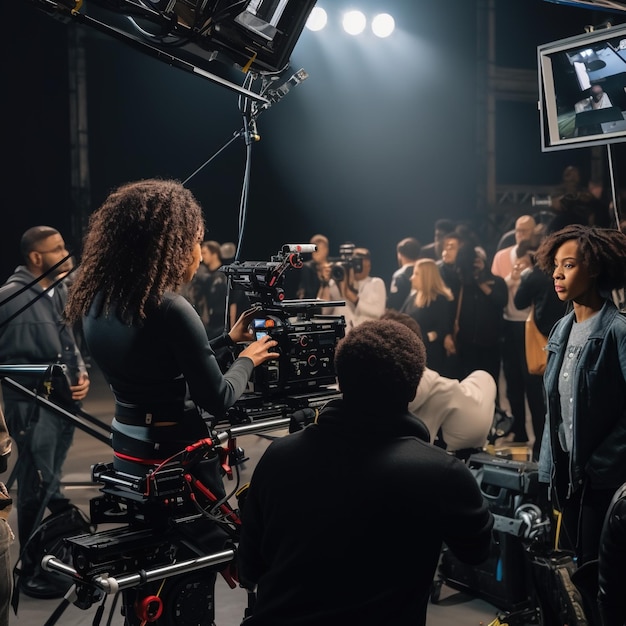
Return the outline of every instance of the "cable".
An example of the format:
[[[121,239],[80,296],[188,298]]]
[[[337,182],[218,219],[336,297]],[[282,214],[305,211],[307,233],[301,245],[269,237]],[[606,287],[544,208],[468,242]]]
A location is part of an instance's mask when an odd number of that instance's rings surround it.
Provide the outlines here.
[[[40,282],[51,274],[59,267],[72,257],[72,253],[71,252],[47,270],[30,282],[25,285],[17,291],[0,302],[0,308]],[[2,326],[10,321],[18,314],[33,304],[46,293],[48,292],[61,282],[75,270],[77,266],[74,266],[61,276],[55,279],[52,284],[45,288],[41,294],[37,294],[35,298],[19,311],[7,320],[4,321]]]

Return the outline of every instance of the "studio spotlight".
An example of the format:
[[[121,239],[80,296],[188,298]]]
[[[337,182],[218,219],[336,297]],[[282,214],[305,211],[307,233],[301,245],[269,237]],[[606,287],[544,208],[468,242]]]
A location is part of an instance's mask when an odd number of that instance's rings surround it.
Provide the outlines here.
[[[353,35],[357,35],[362,33],[366,26],[366,17],[361,11],[353,10],[345,13],[343,19],[343,27],[346,33]]]
[[[57,11],[131,43],[147,44],[142,48],[169,63],[192,63],[207,71],[213,60],[218,59],[251,73],[279,73],[288,68],[290,56],[317,0],[88,0],[30,0],[48,12]]]
[[[287,66],[292,51],[317,0],[250,0],[243,2],[232,2],[228,0],[189,3],[189,0],[176,0],[177,8],[186,2],[192,5],[196,11],[194,29],[203,34],[195,41],[208,49],[217,49],[223,52],[245,70],[249,68],[259,71],[279,72]],[[199,29],[197,24],[204,24]]]
[[[323,29],[327,25],[328,17],[326,11],[322,8],[318,7],[314,7],[312,10],[306,23],[307,28],[312,31],[318,31]]]
[[[386,13],[382,13],[375,16],[372,21],[371,27],[373,34],[380,38],[385,38],[391,35],[395,28],[395,22],[393,17]]]

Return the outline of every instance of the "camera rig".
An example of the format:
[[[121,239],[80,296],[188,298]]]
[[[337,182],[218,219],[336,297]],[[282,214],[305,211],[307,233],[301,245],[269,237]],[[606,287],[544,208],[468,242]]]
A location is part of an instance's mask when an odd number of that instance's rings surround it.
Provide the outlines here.
[[[259,316],[253,320],[253,330],[257,339],[267,334],[278,342],[276,350],[281,356],[256,368],[250,393],[244,395],[229,412],[228,419],[236,423],[245,422],[262,417],[285,414],[286,411],[315,407],[338,395],[335,386],[334,355],[336,344],[345,334],[345,318],[341,315],[322,315],[323,308],[343,306],[345,301],[327,301],[316,299],[286,299],[283,286],[287,271],[304,267],[302,255],[316,251],[316,244],[285,244],[279,253],[268,262],[236,262],[220,269],[228,276],[231,288],[244,291],[253,306],[259,307]]]
[[[147,468],[144,475],[132,475],[119,471],[110,463],[99,463],[92,467],[92,481],[102,484],[101,495],[90,500],[90,516],[93,524],[110,524],[114,526],[94,533],[68,537],[64,541],[68,548],[69,564],[52,554],[45,555],[42,564],[43,569],[74,581],[73,586],[47,623],[53,625],[70,603],[85,611],[99,601],[103,607],[106,596],[122,592],[127,626],[156,622],[160,626],[178,626],[185,624],[212,625],[214,617],[214,579],[219,571],[231,588],[237,587],[237,575],[233,565],[240,528],[239,510],[231,507],[229,500],[235,494],[240,506],[246,493],[245,486],[226,496],[218,497],[201,475],[201,462],[217,457],[224,472],[230,479],[243,459],[243,451],[237,447],[237,437],[285,428],[292,432],[302,429],[316,417],[315,410],[294,411],[287,417],[215,430],[209,438],[198,440],[156,467]]]
[[[363,258],[354,255],[355,245],[349,241],[339,246],[339,256],[327,259],[331,264],[331,278],[336,282],[342,282],[351,269],[355,273],[359,273],[363,271]]]

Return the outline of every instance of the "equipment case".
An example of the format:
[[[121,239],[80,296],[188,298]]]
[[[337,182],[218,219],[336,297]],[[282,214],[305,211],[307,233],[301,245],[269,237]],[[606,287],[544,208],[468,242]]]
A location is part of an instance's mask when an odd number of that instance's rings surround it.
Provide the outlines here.
[[[516,611],[529,601],[531,590],[527,556],[520,538],[523,528],[523,522],[516,518],[516,511],[521,505],[534,502],[538,489],[537,463],[522,461],[515,461],[483,453],[471,455],[468,463],[495,518],[494,531],[495,541],[488,559],[477,567],[461,563],[444,545],[439,568],[439,578],[435,580],[432,597],[433,602],[438,601],[440,587],[444,583],[448,586],[486,600],[501,610]]]

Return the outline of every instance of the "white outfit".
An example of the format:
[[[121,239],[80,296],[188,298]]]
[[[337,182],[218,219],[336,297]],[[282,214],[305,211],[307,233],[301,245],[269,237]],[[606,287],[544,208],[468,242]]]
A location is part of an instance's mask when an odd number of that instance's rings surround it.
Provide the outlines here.
[[[418,387],[416,396],[409,406],[409,410],[424,422],[430,432],[432,443],[440,428],[448,451],[485,446],[494,419],[496,394],[496,384],[493,378],[488,372],[481,370],[474,371],[461,381],[444,377],[426,367]]]
[[[606,93],[603,93],[601,98],[599,102],[595,102],[592,97],[586,98],[580,101],[575,104],[575,113],[579,113],[585,111],[607,108],[611,108],[613,106],[609,97]]]
[[[341,307],[336,307],[332,310],[334,315],[343,315],[346,322],[346,331],[363,322],[369,320],[376,320],[381,318],[385,311],[386,303],[386,287],[384,282],[381,278],[369,276],[362,280],[356,281],[355,286],[358,291],[358,301],[356,305],[346,300],[346,305]],[[331,291],[330,292],[331,300],[343,300],[338,286],[331,284]]]

